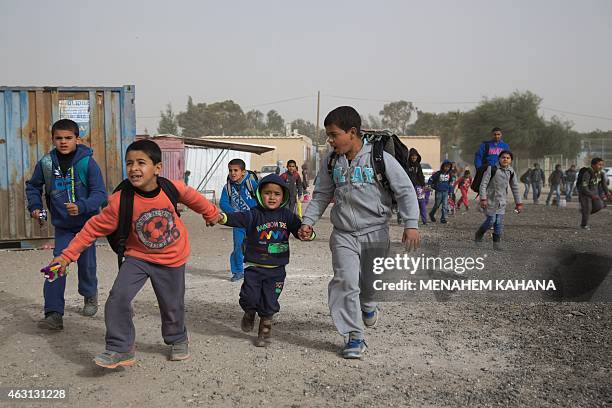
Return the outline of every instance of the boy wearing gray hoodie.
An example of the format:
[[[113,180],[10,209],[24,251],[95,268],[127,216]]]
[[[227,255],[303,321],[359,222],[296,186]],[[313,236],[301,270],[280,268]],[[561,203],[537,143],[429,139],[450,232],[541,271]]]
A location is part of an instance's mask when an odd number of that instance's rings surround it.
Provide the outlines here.
[[[475,241],[478,243],[483,241],[484,235],[492,225],[494,229],[493,236],[493,248],[496,250],[502,250],[501,241],[501,236],[503,228],[503,220],[507,204],[508,188],[510,186],[514,199],[516,205],[515,210],[519,214],[522,210],[523,206],[518,184],[514,170],[510,165],[513,159],[513,155],[510,151],[504,150],[499,155],[498,163],[494,166],[489,166],[483,175],[479,189],[480,203],[481,208],[485,211],[486,219],[477,231],[475,235]]]
[[[379,317],[376,303],[363,301],[360,297],[360,276],[373,271],[361,271],[360,260],[362,246],[384,243],[389,248],[389,220],[391,216],[392,194],[377,180],[372,160],[372,145],[361,141],[361,117],[353,107],[341,106],[330,112],[324,122],[329,143],[333,150],[322,161],[312,199],[305,211],[300,232],[306,238],[312,233],[312,227],[319,219],[333,198],[336,202],[331,211],[332,233],[330,239],[334,276],[328,285],[328,300],[332,318],[338,330],[346,338],[342,352],[343,358],[361,358],[366,346],[364,339],[364,326],[373,326]],[[418,230],[419,209],[415,190],[407,174],[393,156],[384,152],[385,175],[393,192],[404,227],[402,241],[408,249],[418,248],[420,241]],[[330,172],[328,168],[329,163],[334,164]]]

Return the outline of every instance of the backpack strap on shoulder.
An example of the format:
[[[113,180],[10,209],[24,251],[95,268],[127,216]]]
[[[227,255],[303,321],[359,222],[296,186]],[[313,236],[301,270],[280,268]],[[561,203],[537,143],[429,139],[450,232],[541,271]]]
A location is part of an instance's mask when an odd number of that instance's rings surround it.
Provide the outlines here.
[[[180,199],[180,195],[177,189],[173,183],[169,180],[163,177],[159,176],[157,180],[159,185],[164,193],[168,196],[174,207],[176,213],[180,218],[180,212],[178,208],[178,203]]]
[[[116,251],[118,259],[118,266],[120,268],[124,260],[124,256],[127,240],[131,231],[133,211],[134,191],[130,182],[126,179],[119,184],[115,189],[114,192],[120,191],[121,193],[120,197],[119,216],[119,222],[117,230],[117,240],[116,242],[117,246]]]
[[[45,186],[45,191],[46,195],[50,196],[53,186],[54,177],[53,174],[53,163],[52,158],[49,152],[42,157],[40,161],[42,169]]]
[[[82,184],[87,188],[88,186],[88,169],[90,158],[90,156],[85,156],[76,163],[75,163],[74,167],[75,171],[79,178]]]

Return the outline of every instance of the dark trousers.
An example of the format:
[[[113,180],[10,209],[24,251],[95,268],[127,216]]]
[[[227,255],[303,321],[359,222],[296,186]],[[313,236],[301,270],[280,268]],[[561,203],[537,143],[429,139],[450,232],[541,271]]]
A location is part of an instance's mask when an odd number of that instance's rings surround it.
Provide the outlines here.
[[[132,318],[132,300],[150,277],[159,306],[162,323],[162,336],[166,344],[175,344],[187,341],[187,332],[184,321],[185,269],[185,265],[173,268],[150,263],[133,257],[128,257],[122,265],[116,278],[105,306],[106,339],[106,349],[111,351],[124,352],[132,350],[135,342],[135,330]]]
[[[252,266],[245,268],[244,279],[240,292],[239,304],[245,312],[257,312],[260,317],[270,317],[280,310],[278,299],[283,289],[286,275],[285,267],[267,268]]]
[[[418,200],[420,215],[422,223],[425,224],[427,223],[427,200]]]
[[[94,244],[82,252],[77,262],[78,270],[78,293],[85,297],[93,297],[97,292],[96,261],[96,249]],[[66,283],[66,275],[52,282],[44,281],[43,291],[44,299],[44,313],[57,312],[64,315],[65,300],[64,296]],[[78,232],[55,227],[55,247],[53,253],[54,257],[59,256]]]
[[[580,208],[582,216],[581,222],[581,226],[587,226],[589,218],[591,214],[592,208],[592,198],[585,194],[579,194],[579,198]]]

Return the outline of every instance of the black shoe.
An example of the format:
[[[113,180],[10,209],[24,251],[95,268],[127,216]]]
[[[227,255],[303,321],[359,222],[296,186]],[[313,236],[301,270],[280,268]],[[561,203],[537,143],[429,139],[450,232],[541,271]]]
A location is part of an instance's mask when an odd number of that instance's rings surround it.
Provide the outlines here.
[[[98,309],[98,301],[97,294],[93,296],[88,298],[86,296],[84,299],[84,306],[82,310],[82,315],[89,317],[93,316],[97,313]]]
[[[439,221],[443,224],[446,224],[447,222],[447,220],[445,219],[441,219],[441,221]]]
[[[503,247],[501,241],[501,235],[495,234],[493,234],[493,249],[497,251],[503,251]]]
[[[475,236],[475,241],[476,243],[480,243],[483,242],[484,236],[485,232],[486,234],[486,229],[484,230],[481,228],[480,228],[476,231]]]
[[[436,220],[436,219],[433,213],[429,213],[429,217],[432,223],[433,221],[435,224]]]
[[[56,312],[50,312],[45,315],[45,318],[38,322],[38,327],[49,330],[63,330],[63,317],[60,313]]]

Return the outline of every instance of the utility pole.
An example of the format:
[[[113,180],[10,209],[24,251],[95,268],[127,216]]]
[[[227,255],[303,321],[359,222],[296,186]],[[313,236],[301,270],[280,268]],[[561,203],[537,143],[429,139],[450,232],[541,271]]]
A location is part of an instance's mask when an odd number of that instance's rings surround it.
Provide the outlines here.
[[[316,123],[315,144],[316,148],[315,155],[315,172],[318,172],[319,170],[320,157],[319,156],[319,140],[320,118],[320,91],[318,91],[317,94],[317,104]]]

